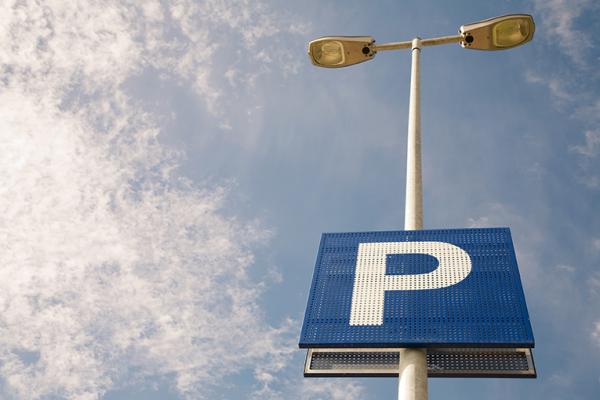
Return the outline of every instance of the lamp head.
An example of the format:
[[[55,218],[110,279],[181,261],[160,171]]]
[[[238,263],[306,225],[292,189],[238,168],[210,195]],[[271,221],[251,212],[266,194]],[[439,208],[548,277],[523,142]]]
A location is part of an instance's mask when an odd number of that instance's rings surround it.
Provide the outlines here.
[[[316,66],[330,68],[339,68],[348,66],[367,61],[373,58],[376,53],[372,48],[375,41],[371,36],[336,36],[334,37],[324,37],[311,41],[308,47],[308,53],[312,63]]]
[[[463,48],[483,50],[500,50],[512,48],[524,44],[532,39],[535,29],[535,25],[532,16],[527,14],[512,14],[493,18],[482,21],[461,26],[459,32],[464,37],[460,43]]]

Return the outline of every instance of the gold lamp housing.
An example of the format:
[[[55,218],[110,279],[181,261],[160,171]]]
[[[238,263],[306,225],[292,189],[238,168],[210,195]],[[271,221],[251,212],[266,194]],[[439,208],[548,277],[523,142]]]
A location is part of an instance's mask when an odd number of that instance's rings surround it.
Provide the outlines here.
[[[316,66],[330,68],[339,68],[348,66],[371,60],[376,53],[373,49],[373,45],[375,41],[372,36],[333,36],[331,37],[324,37],[316,39],[310,42],[308,48],[308,53],[312,63]]]
[[[535,25],[532,16],[527,14],[511,14],[461,26],[459,32],[464,37],[460,43],[463,48],[481,50],[502,50],[512,48],[526,43],[532,40],[535,29]]]

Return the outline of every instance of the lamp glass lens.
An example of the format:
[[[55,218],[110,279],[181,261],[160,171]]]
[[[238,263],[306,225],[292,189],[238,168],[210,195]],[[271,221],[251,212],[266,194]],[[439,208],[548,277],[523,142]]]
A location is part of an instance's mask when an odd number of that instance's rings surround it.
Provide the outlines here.
[[[493,28],[492,36],[493,44],[498,47],[510,47],[515,46],[526,40],[529,35],[529,21],[519,18],[518,19],[514,19],[503,21],[495,25]]]
[[[327,41],[317,45],[315,51],[315,61],[322,65],[339,65],[343,64],[345,60],[343,44],[339,41]]]

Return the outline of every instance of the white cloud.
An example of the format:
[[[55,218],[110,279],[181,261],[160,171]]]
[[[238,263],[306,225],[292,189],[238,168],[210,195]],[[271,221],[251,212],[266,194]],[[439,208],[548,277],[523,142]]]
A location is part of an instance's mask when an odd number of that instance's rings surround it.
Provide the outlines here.
[[[600,321],[596,321],[598,322],[595,322],[594,327],[591,333],[591,336],[594,342],[599,346],[600,346]]]
[[[216,84],[225,80],[241,65],[251,67],[252,72],[246,71],[245,81],[255,79],[257,75],[272,71],[270,64],[279,65],[285,73],[296,58],[281,42],[280,37],[296,33],[297,28],[286,16],[275,14],[260,2],[228,1],[210,0],[199,2],[188,0],[168,2],[149,0],[134,5],[112,0],[97,3],[48,0],[42,5],[32,1],[9,0],[0,6],[4,19],[0,27],[0,34],[12,45],[0,47],[0,55],[6,80],[26,82],[31,89],[64,88],[78,89],[82,86],[92,92],[101,84],[117,87],[130,77],[145,68],[152,67],[161,71],[163,76],[178,80],[195,90],[213,114],[221,115],[226,88]],[[261,56],[262,48],[260,41],[271,37],[270,44],[278,62]],[[215,56],[225,53],[235,56],[228,67],[215,66]]]
[[[593,123],[600,123],[600,98],[597,97],[591,101],[586,100],[582,102],[581,106],[577,110],[577,117],[582,120],[589,121]]]
[[[587,281],[590,290],[593,295],[597,295],[600,294],[600,272],[593,272],[589,277]]]
[[[549,381],[553,384],[557,386],[565,387],[569,387],[572,385],[573,381],[573,377],[564,373],[562,370],[561,373],[555,373],[553,374],[549,377]]]
[[[553,62],[538,66],[543,72],[528,71],[525,77],[528,82],[545,86],[559,107],[564,109],[565,113],[584,128],[575,128],[582,132],[583,138],[573,138],[579,143],[569,144],[568,150],[581,156],[578,162],[578,171],[574,177],[576,181],[591,189],[600,188],[600,177],[597,173],[597,167],[589,160],[597,155],[600,144],[598,111],[600,107],[600,99],[593,89],[598,78],[595,69],[596,60],[592,61],[593,31],[578,22],[583,17],[593,20],[600,10],[596,2],[589,0],[534,0],[536,15],[541,16],[537,20],[539,24],[539,38],[544,39],[549,47],[556,48],[566,56],[566,60],[559,60],[555,57]]]
[[[570,265],[567,265],[561,264],[554,267],[559,271],[570,273],[572,273],[576,271],[576,268]]]
[[[223,109],[224,87],[216,88],[213,83],[216,77],[223,78],[235,87],[233,76],[243,76],[243,82],[254,82],[259,75],[272,72],[272,65],[281,68],[285,74],[289,72],[289,66],[298,64],[297,58],[279,40],[287,34],[298,34],[296,25],[283,15],[276,14],[260,2],[210,0],[199,2],[191,0],[176,1],[169,7],[170,17],[176,21],[183,39],[176,42],[175,48],[184,49],[183,55],[175,53],[175,57],[168,62],[180,75],[188,79],[196,78],[195,87],[207,100],[211,112],[222,115]],[[223,53],[238,54],[234,61],[224,68],[216,68],[209,73],[197,73],[200,68],[213,64],[213,57]],[[276,59],[261,57],[265,39],[269,39],[269,47],[273,54],[277,55]],[[241,73],[236,65],[251,63],[253,71]],[[222,35],[223,30],[228,30],[230,35]],[[239,49],[246,50],[240,53]]]
[[[80,119],[59,113],[49,104],[38,104],[13,91],[0,95],[2,145],[4,156],[1,163],[4,179],[1,195],[3,218],[1,233],[3,242],[0,290],[2,351],[0,373],[18,398],[36,398],[52,394],[68,397],[93,398],[130,380],[133,369],[138,376],[175,374],[177,389],[196,398],[205,392],[202,387],[242,368],[250,368],[262,358],[271,363],[281,362],[293,348],[285,340],[285,331],[267,326],[256,302],[261,290],[245,274],[253,260],[249,246],[268,237],[262,228],[225,219],[218,212],[223,191],[204,192],[183,181],[175,181],[170,174],[170,154],[162,150],[156,141],[156,132],[138,119],[137,131],[99,132]],[[37,354],[38,360],[30,365],[19,358],[19,351]],[[114,124],[128,126],[119,117]],[[125,118],[137,119],[128,113]]]
[[[486,216],[482,216],[474,218],[470,217],[468,219],[468,227],[471,228],[490,227],[490,218]]]
[[[600,177],[598,176],[589,175],[589,173],[585,171],[584,171],[583,175],[577,177],[577,181],[581,183],[587,187],[591,189],[596,189],[600,188]]]
[[[152,115],[124,87],[125,82],[150,67],[160,71],[161,75],[190,85],[214,115],[219,115],[223,88],[216,85],[213,55],[234,34],[242,36],[242,57],[263,38],[283,29],[279,20],[262,5],[215,1],[205,2],[148,0],[133,6],[117,0],[101,2],[48,0],[42,3],[31,1],[5,1],[0,4],[0,32],[6,45],[0,47],[0,170],[4,181],[0,187],[0,259],[0,378],[3,397],[36,399],[53,397],[95,399],[112,389],[150,385],[149,379],[157,376],[172,379],[171,384],[184,398],[208,398],[227,376],[263,363],[270,367],[256,370],[257,384],[264,386],[285,366],[294,347],[289,333],[294,323],[288,321],[278,328],[267,324],[257,301],[265,284],[251,280],[246,272],[254,263],[252,248],[267,241],[270,233],[259,225],[224,217],[219,210],[227,189],[199,187],[173,173],[182,154],[162,146],[158,140],[161,115]],[[229,29],[229,36],[222,36],[222,29]]]
[[[595,157],[600,149],[600,130],[596,130],[592,131],[589,130],[584,133],[585,139],[585,143],[581,145],[575,145],[570,147],[570,150],[585,157]]]
[[[327,399],[336,400],[355,400],[365,398],[364,387],[351,381],[343,380],[342,384],[331,379],[324,381],[313,379],[303,385],[300,398],[303,400],[323,400]]]
[[[525,78],[527,82],[541,85],[546,87],[558,102],[571,101],[576,98],[564,87],[565,82],[559,79],[555,78],[546,78],[532,71],[526,71]]]
[[[591,38],[584,32],[575,28],[576,24],[575,22],[593,3],[589,0],[535,0],[535,7],[537,12],[541,15],[542,27],[548,33],[550,41],[556,41],[566,55],[567,54],[575,64],[585,65],[585,57],[584,52],[592,46]]]

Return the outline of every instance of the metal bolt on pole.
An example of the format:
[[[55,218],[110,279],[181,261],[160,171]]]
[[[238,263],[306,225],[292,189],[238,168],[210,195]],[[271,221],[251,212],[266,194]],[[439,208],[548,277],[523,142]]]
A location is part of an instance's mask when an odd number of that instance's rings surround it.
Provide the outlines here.
[[[421,135],[420,112],[420,66],[421,38],[415,38],[412,42],[412,58],[410,92],[408,126],[407,157],[406,193],[405,210],[405,230],[418,230],[423,228],[423,207],[421,161]],[[400,349],[398,400],[428,400],[426,349]]]

